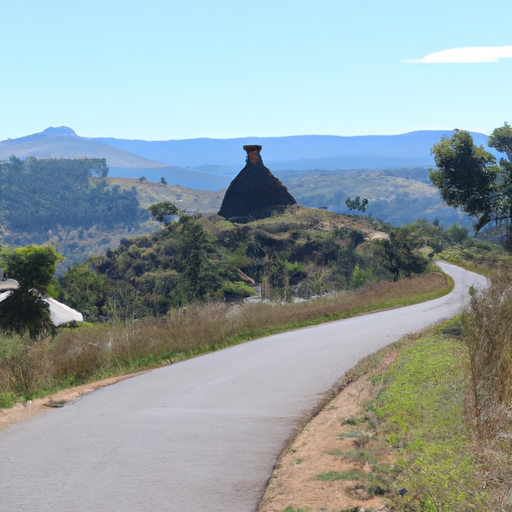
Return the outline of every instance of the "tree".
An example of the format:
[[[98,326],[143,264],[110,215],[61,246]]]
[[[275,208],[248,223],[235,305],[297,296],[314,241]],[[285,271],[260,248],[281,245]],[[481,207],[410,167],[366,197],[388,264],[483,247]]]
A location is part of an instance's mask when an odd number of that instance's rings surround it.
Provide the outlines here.
[[[468,215],[478,217],[475,229],[479,230],[491,221],[498,222],[512,219],[512,129],[506,122],[503,127],[495,129],[489,138],[488,144],[507,156],[508,160],[502,158],[498,165],[494,155],[475,145],[471,136],[468,132],[456,129],[451,138],[444,137],[432,147],[431,152],[434,156],[437,170],[430,170],[430,180],[440,190],[442,198],[450,206],[461,207]]]
[[[451,241],[462,245],[468,236],[468,231],[466,227],[454,224],[449,227],[447,231],[447,235]]]
[[[48,304],[43,300],[43,296],[48,290],[53,281],[53,277],[58,263],[64,260],[62,256],[56,253],[53,247],[47,246],[43,247],[31,245],[23,248],[11,249],[7,248],[2,251],[1,256],[5,271],[5,276],[17,280],[19,284],[19,289],[13,291],[12,296],[0,303],[0,329],[7,331],[22,334],[28,330],[30,337],[34,338],[46,331],[52,331],[54,327],[50,317]]]
[[[190,216],[184,215],[180,217],[180,224],[182,228],[182,239],[180,255],[183,266],[183,270],[180,276],[181,285],[185,295],[189,301],[201,299],[213,294],[221,285],[221,279],[218,267],[212,264],[209,257],[215,253],[213,240],[197,221]]]
[[[352,200],[349,196],[346,200],[345,203],[349,209],[350,210],[358,210],[363,212],[364,213],[366,211],[366,207],[369,202],[369,201],[366,197],[361,200],[360,196],[356,196],[354,200]]]
[[[66,273],[62,279],[62,297],[65,303],[79,310],[86,316],[90,318],[98,317],[106,301],[108,292],[112,286],[106,275],[99,275],[88,268],[87,264],[75,264]]]
[[[161,177],[160,182],[161,184],[166,185],[167,185],[167,182],[165,178],[163,177]]]
[[[391,233],[388,239],[376,241],[374,250],[377,256],[382,258],[383,265],[393,276],[393,280],[397,281],[402,274],[406,277],[410,277],[412,273],[422,273],[429,262],[419,254],[414,251],[412,245],[403,233],[399,232],[397,233]]]
[[[158,221],[164,223],[164,225],[170,224],[169,217],[180,215],[181,210],[176,207],[173,203],[166,201],[164,202],[157,203],[148,207],[148,212]]]

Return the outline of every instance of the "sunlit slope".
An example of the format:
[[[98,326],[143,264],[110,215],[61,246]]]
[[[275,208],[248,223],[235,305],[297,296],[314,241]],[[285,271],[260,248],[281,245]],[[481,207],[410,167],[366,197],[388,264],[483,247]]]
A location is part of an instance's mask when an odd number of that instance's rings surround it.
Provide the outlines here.
[[[300,205],[315,207],[326,207],[331,211],[349,212],[345,202],[348,197],[360,196],[369,199],[369,204],[365,213],[395,225],[409,223],[418,218],[425,218],[432,222],[437,218],[442,225],[448,226],[455,223],[461,223],[470,227],[473,221],[461,212],[446,205],[440,197],[438,189],[431,185],[428,179],[428,169],[400,169],[380,171],[318,171],[280,172],[276,173],[292,194]]]

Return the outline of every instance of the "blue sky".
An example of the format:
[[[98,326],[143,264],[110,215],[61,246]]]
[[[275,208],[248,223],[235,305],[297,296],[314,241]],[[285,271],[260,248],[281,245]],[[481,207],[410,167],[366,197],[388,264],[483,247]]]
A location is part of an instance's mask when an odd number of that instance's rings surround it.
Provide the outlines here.
[[[203,137],[280,136],[305,134],[357,135],[402,133],[422,129],[468,129],[486,133],[512,119],[512,1],[489,0],[485,3],[456,0],[262,0],[255,2],[240,0],[121,1],[113,0],[2,0],[0,115],[0,140],[31,134],[52,126],[71,126],[79,135],[154,140]]]

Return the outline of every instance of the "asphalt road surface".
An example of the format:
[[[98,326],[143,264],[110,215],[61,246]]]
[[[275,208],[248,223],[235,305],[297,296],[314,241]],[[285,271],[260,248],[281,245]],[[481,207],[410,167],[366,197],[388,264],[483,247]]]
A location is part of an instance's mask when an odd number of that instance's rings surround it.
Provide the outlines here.
[[[362,358],[409,333],[420,331],[440,320],[455,315],[468,300],[468,286],[485,287],[485,278],[447,264],[441,264],[443,270],[456,280],[453,293],[435,301],[335,322],[257,340],[156,370],[89,394],[65,407],[12,426],[0,432],[0,511],[5,512],[114,512],[118,511],[165,512],[247,512],[255,510],[282,447],[305,413],[311,410],[335,381]]]

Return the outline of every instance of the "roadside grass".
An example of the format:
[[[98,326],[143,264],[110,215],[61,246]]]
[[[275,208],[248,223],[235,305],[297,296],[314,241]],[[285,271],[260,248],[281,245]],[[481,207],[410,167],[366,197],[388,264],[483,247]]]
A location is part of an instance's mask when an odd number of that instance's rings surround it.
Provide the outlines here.
[[[510,262],[511,259],[509,254],[505,248],[497,244],[471,238],[467,238],[463,244],[453,245],[444,249],[444,251],[438,255],[439,258],[454,264],[470,271],[489,277],[494,269]]]
[[[381,282],[353,291],[330,295],[294,304],[279,304],[261,303],[230,305],[219,303],[192,305],[172,311],[164,317],[120,324],[96,324],[59,333],[56,337],[33,342],[19,337],[0,337],[0,402],[5,408],[29,399],[46,396],[58,390],[109,377],[122,375],[177,362],[256,338],[370,312],[417,303],[443,296],[453,288],[453,280],[437,271],[396,282]]]
[[[366,406],[366,417],[358,423],[358,428],[364,429],[368,423],[375,423],[376,429],[364,445],[348,451],[336,450],[330,454],[353,460],[354,469],[342,472],[331,471],[314,476],[319,480],[350,480],[355,483],[348,493],[360,497],[370,497],[376,494],[385,496],[392,511],[461,512],[471,510],[485,511],[488,496],[483,484],[481,459],[476,456],[472,426],[468,411],[468,348],[458,338],[445,333],[454,332],[461,319],[455,318],[417,338],[411,338],[399,346],[399,356],[390,368],[372,379],[376,395]],[[340,440],[352,437],[361,438],[361,431],[355,431],[339,435]]]
[[[441,259],[458,266],[466,270],[477,273],[486,277],[489,277],[492,273],[492,269],[488,267],[479,265],[474,263],[471,263],[465,260],[455,257],[445,254],[447,253],[443,253],[440,255]]]

